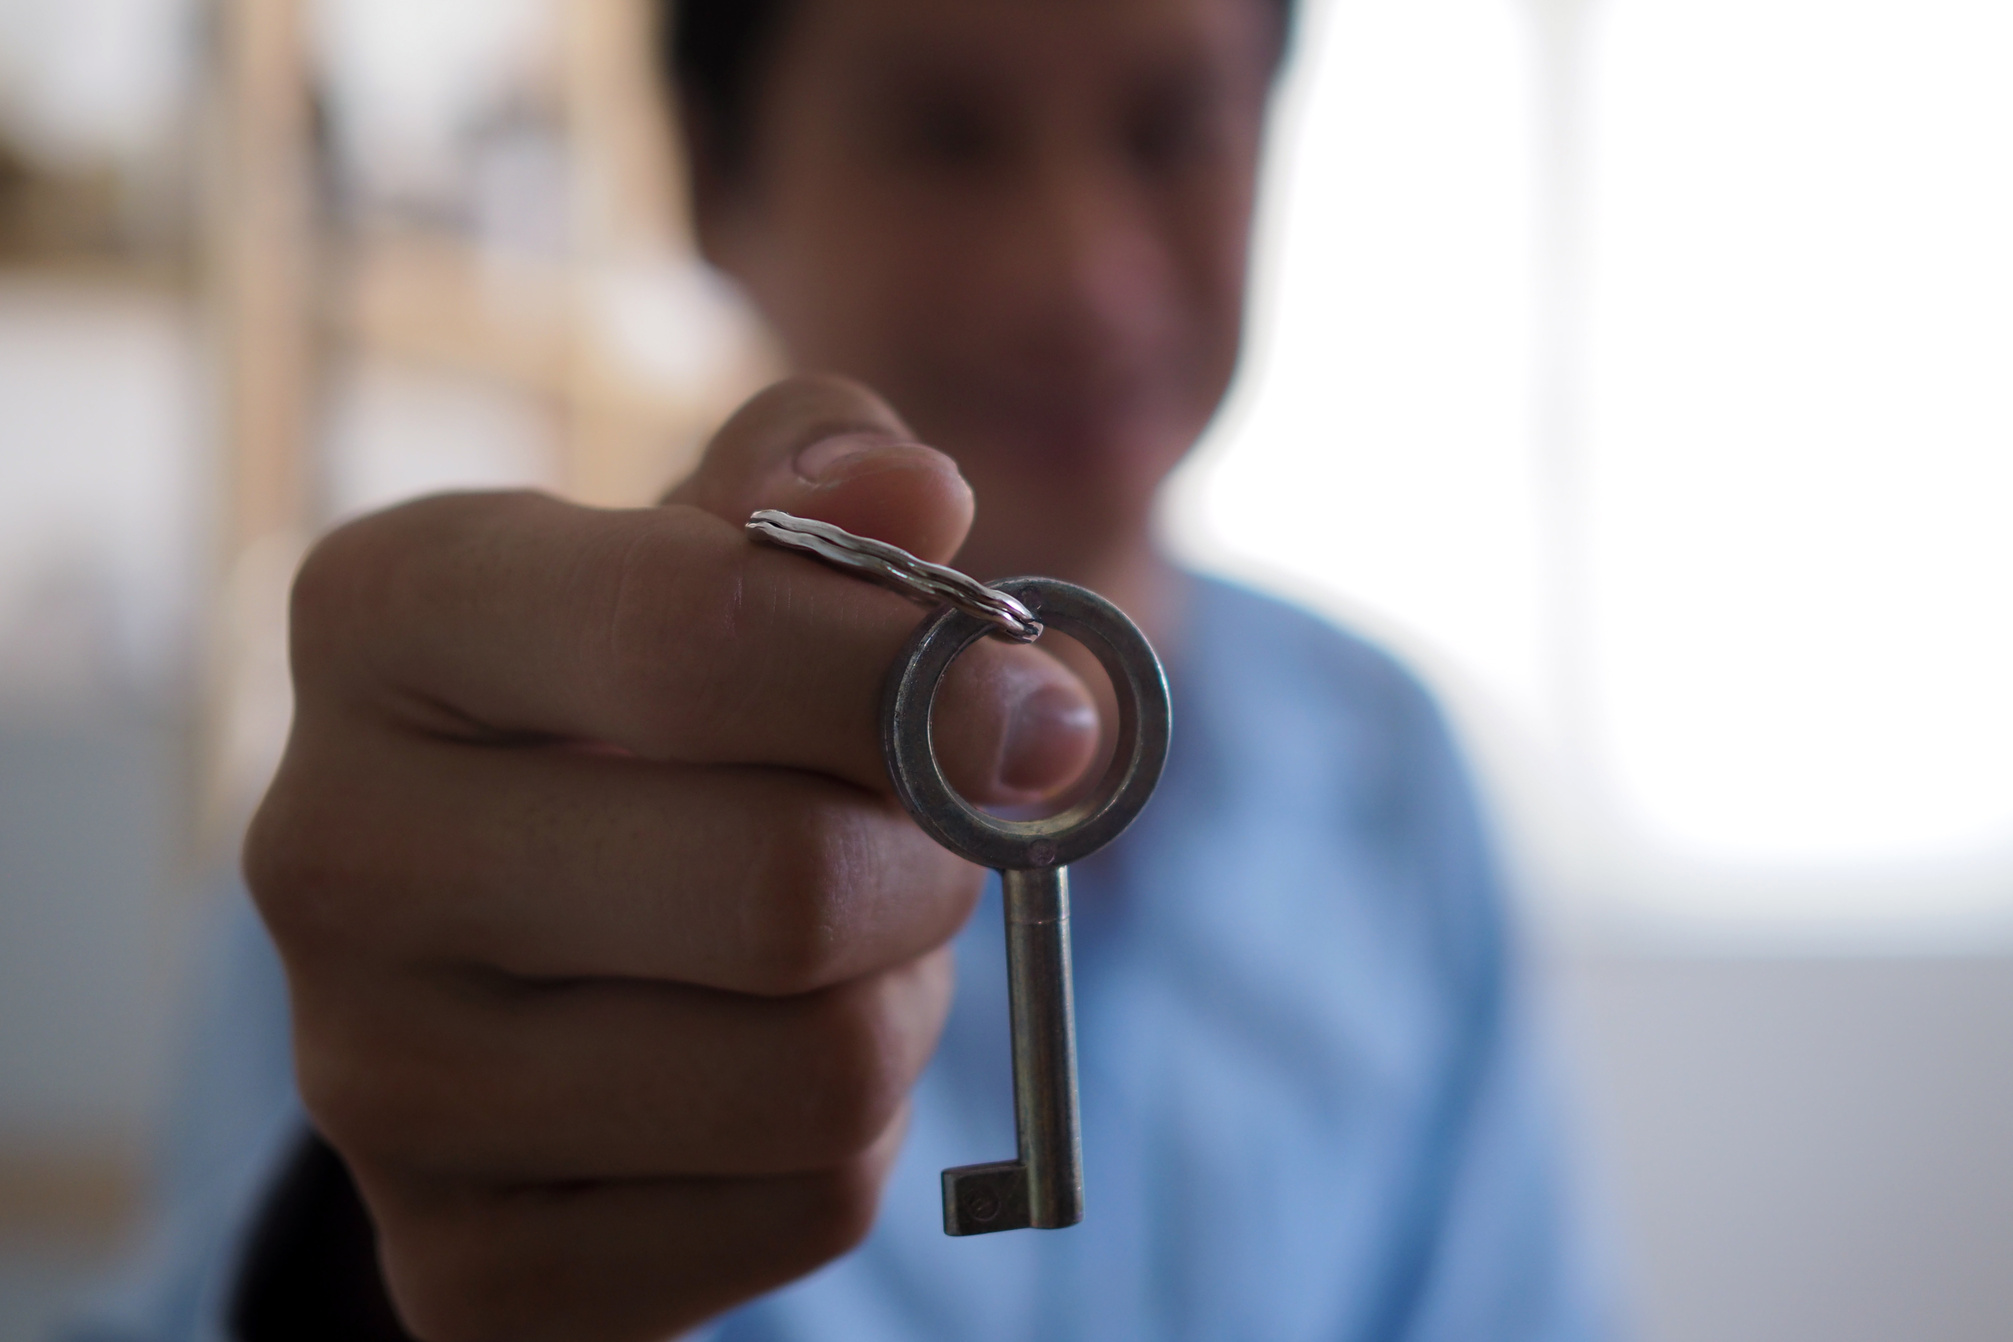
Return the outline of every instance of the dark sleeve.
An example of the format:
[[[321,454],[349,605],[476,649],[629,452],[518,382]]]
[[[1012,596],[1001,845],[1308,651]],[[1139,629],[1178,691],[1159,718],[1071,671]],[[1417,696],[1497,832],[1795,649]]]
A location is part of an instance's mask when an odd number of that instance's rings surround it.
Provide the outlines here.
[[[326,1142],[310,1131],[295,1150],[257,1218],[230,1309],[230,1335],[240,1342],[413,1342],[393,1311],[378,1263],[375,1231],[347,1169]]]

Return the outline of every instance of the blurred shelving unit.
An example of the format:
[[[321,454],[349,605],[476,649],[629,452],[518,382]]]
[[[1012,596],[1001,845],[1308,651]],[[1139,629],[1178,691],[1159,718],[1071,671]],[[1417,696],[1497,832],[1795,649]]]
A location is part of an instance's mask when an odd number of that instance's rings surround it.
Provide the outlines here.
[[[696,261],[686,223],[676,140],[651,62],[653,7],[645,0],[552,0],[547,58],[514,108],[556,143],[557,236],[539,245],[484,235],[480,220],[389,206],[345,185],[357,178],[315,116],[332,99],[301,0],[225,0],[219,55],[224,105],[214,110],[208,200],[209,294],[222,352],[223,447],[215,631],[202,764],[205,834],[216,843],[234,832],[272,763],[286,709],[279,608],[286,579],[313,533],[332,519],[319,428],[333,366],[361,359],[480,381],[539,406],[554,429],[549,484],[578,501],[605,506],[644,505],[687,468],[711,427],[762,380],[774,361],[753,326]]]
[[[0,1242],[105,1244],[131,1219],[169,1065],[140,1055],[173,1046],[161,1021],[178,1015],[207,900],[233,866],[237,835],[278,757],[291,709],[285,659],[285,599],[293,571],[315,535],[357,508],[384,502],[403,475],[361,500],[339,487],[353,442],[334,430],[357,367],[506,407],[533,426],[531,465],[521,455],[472,483],[537,485],[596,506],[645,506],[686,469],[710,430],[774,365],[757,328],[696,259],[686,224],[677,141],[651,67],[652,0],[522,0],[539,38],[485,114],[536,147],[533,178],[500,200],[470,201],[483,176],[472,170],[420,205],[371,187],[336,127],[354,91],[329,40],[330,13],[373,0],[158,0],[200,38],[180,122],[144,171],[149,211],[132,210],[133,185],[108,169],[54,174],[12,163],[0,134],[0,280],[63,302],[108,293],[169,334],[191,450],[173,469],[190,476],[185,636],[147,694],[145,782],[134,782],[132,806],[167,817],[93,895],[54,845],[0,866],[12,934],[64,940],[77,959],[74,991],[53,982],[37,998],[16,974],[0,1063],[36,1073],[6,1098],[15,1110],[46,1080],[51,1112],[104,1111],[106,1123],[53,1145],[32,1133],[65,1131],[66,1118],[0,1130]],[[113,1091],[60,1080],[77,1069],[33,1060],[117,1050]],[[70,997],[107,999],[90,975],[133,980],[142,961],[147,983],[113,991],[99,1027],[65,1026]],[[34,744],[8,766],[19,796],[57,797]],[[56,411],[95,445],[106,435],[72,412],[93,394],[88,338],[81,372]],[[110,950],[89,924],[130,918],[144,904],[153,920]],[[437,427],[425,420],[371,450],[396,455]],[[520,205],[550,217],[551,227],[515,228],[509,214]],[[450,127],[454,147],[481,151],[480,128]],[[462,483],[438,468],[417,474],[427,488]],[[490,10],[464,5],[469,25],[487,25]],[[74,475],[107,469],[80,459]]]

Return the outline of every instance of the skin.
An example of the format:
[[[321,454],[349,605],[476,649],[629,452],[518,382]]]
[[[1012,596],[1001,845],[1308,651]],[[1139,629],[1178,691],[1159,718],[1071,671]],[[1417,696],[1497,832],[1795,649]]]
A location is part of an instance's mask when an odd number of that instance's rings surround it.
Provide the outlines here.
[[[1276,9],[1264,0],[990,0],[932,5],[923,0],[853,0],[804,6],[770,69],[752,164],[744,179],[723,179],[699,158],[701,247],[751,293],[799,364],[849,375],[884,395],[926,442],[951,454],[983,503],[959,562],[982,577],[1039,572],[1085,583],[1154,625],[1170,615],[1167,573],[1149,539],[1154,492],[1213,416],[1235,369],[1241,326],[1252,191],[1265,102],[1277,49]]]
[[[1213,414],[1235,364],[1254,162],[1276,33],[1263,0],[804,0],[765,78],[752,155],[739,173],[697,160],[694,198],[705,252],[751,292],[800,366],[835,370],[771,387],[721,428],[697,471],[655,508],[594,511],[535,494],[445,496],[382,512],[333,532],[306,561],[293,597],[296,721],[284,761],[246,839],[246,875],[290,975],[300,1088],[313,1120],[351,1168],[377,1227],[387,1284],[407,1325],[425,1339],[660,1339],[814,1269],[865,1236],[902,1135],[909,1089],[934,1048],[953,991],[947,943],[970,914],[983,876],[917,831],[890,794],[876,739],[877,685],[919,612],[896,595],[743,538],[738,525],[757,506],[821,518],[983,574],[1046,572],[1098,587],[1164,634],[1180,590],[1147,539],[1152,492]],[[955,785],[977,802],[1027,806],[1068,790],[1096,752],[1099,720],[1086,685],[1047,651],[986,641],[953,668],[938,721],[940,755]]]

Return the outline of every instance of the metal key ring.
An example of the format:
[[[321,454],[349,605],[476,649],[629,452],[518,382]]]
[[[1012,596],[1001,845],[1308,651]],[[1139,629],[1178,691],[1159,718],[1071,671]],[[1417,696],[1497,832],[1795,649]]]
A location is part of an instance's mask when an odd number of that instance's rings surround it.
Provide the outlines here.
[[[1031,870],[1071,863],[1101,848],[1129,825],[1152,794],[1166,761],[1171,722],[1169,693],[1163,669],[1146,637],[1115,605],[1085,588],[1051,578],[1023,577],[992,584],[1021,601],[1043,624],[1076,637],[1102,664],[1116,691],[1119,719],[1116,747],[1099,785],[1089,797],[1055,816],[1028,821],[1004,820],[976,809],[951,787],[936,758],[931,723],[933,703],[946,671],[961,653],[993,630],[993,624],[947,606],[917,627],[885,681],[881,720],[883,752],[898,796],[913,818],[937,841],[971,861],[997,870]]]

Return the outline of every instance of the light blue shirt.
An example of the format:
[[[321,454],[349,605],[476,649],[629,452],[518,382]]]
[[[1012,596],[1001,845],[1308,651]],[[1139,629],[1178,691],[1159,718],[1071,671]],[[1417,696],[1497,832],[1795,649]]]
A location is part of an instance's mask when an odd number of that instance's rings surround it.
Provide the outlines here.
[[[1108,850],[1072,868],[1087,1218],[1077,1228],[950,1239],[942,1233],[938,1170],[1014,1153],[1003,943],[996,881],[958,944],[958,994],[940,1048],[915,1091],[913,1123],[869,1240],[853,1254],[724,1318],[707,1334],[719,1342],[874,1342],[1252,1339],[1256,1342],[1577,1342],[1613,1336],[1604,1279],[1559,1155],[1551,1101],[1520,1002],[1498,889],[1469,782],[1431,698],[1387,655],[1300,612],[1217,582],[1196,582],[1185,636],[1170,666],[1175,728],[1167,775],[1138,823]],[[283,983],[268,943],[249,926],[239,932],[197,1071],[198,1099],[176,1141],[163,1234],[84,1338],[218,1342],[246,1226],[303,1121],[289,1080]]]

